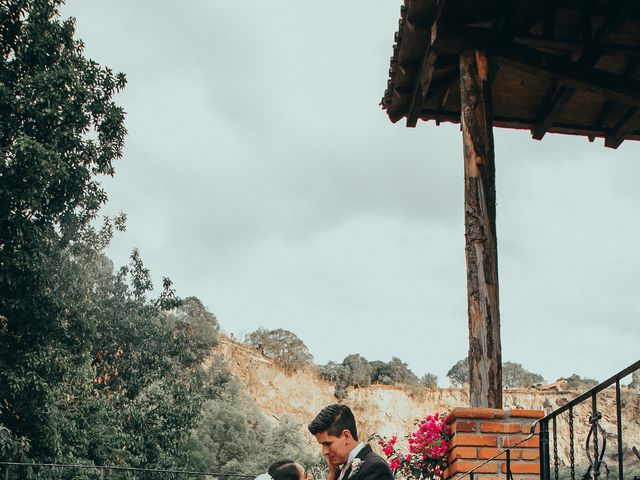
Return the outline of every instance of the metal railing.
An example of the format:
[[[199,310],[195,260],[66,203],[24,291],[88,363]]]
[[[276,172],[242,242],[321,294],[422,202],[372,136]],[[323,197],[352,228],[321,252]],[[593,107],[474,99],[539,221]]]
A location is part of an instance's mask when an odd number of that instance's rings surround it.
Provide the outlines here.
[[[631,365],[612,377],[547,415],[540,420],[540,464],[541,480],[568,478],[576,480],[577,469],[585,469],[580,479],[587,480],[596,480],[603,475],[607,478],[612,474],[620,480],[625,479],[625,453],[630,460],[626,463],[634,466],[634,475],[640,474],[640,455],[637,456],[637,468],[631,463],[634,459],[630,452],[637,453],[636,446],[626,448],[623,437],[622,398],[621,380],[640,369],[640,360]],[[584,451],[588,464],[580,465],[575,458],[577,454],[575,424],[578,410],[585,410],[584,404],[590,403],[590,410],[587,420],[584,416],[589,429],[586,438]],[[607,430],[603,427],[602,402],[611,400],[599,398],[599,394],[604,395],[604,390],[610,387],[615,387],[615,433]],[[560,430],[564,432],[568,430],[568,442],[569,446],[568,459],[562,462],[558,451]],[[617,468],[612,471],[605,458],[606,449],[612,443],[616,446]],[[561,466],[570,470],[560,475]],[[636,476],[633,480],[640,480],[640,476]]]
[[[0,462],[1,480],[58,479],[84,479],[107,480],[121,479],[132,480],[142,479],[167,480],[185,480],[189,479],[206,480],[253,480],[258,474],[247,474],[164,469],[155,469],[102,465],[39,463]]]

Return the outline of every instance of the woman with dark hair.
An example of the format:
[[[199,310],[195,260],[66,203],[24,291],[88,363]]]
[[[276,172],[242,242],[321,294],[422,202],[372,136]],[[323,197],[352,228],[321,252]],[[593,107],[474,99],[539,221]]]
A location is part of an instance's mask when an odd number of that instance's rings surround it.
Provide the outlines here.
[[[269,473],[274,480],[309,480],[312,478],[307,473],[302,465],[292,461],[287,461],[285,462],[277,462],[270,467],[269,468]],[[278,467],[274,465],[279,464]]]

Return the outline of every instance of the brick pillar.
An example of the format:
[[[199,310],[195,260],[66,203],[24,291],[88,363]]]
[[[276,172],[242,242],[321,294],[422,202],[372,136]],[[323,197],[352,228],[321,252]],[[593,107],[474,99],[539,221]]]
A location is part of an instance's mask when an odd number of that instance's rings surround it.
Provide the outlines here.
[[[476,408],[456,408],[449,415],[453,437],[451,441],[452,448],[449,458],[450,464],[443,476],[444,480],[456,479],[508,447],[512,446],[529,435],[531,425],[535,420],[544,416],[544,411],[531,410]],[[537,480],[540,476],[539,453],[539,439],[537,435],[511,450],[511,471],[515,480]],[[506,480],[506,452],[478,469],[475,473],[475,478],[479,480]]]

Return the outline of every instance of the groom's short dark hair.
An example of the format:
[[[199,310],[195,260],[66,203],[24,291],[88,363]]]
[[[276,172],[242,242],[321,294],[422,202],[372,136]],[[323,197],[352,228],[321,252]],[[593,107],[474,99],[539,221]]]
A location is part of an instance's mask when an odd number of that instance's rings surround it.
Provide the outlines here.
[[[313,436],[321,432],[326,432],[331,436],[339,437],[346,428],[349,431],[354,439],[358,440],[355,418],[350,408],[347,405],[333,404],[322,409],[315,418],[307,427]]]

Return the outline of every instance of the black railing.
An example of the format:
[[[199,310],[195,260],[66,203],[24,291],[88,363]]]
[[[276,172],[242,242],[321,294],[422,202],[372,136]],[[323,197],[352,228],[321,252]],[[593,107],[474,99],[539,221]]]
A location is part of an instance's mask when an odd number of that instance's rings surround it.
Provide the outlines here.
[[[583,480],[597,480],[601,477],[623,480],[626,472],[628,479],[640,480],[640,456],[635,445],[626,445],[623,436],[623,417],[624,393],[633,405],[639,406],[638,394],[631,389],[623,393],[620,381],[640,369],[640,360],[631,365],[612,377],[540,419],[540,464],[541,480],[561,479],[576,480],[577,476]],[[613,418],[609,417],[605,428],[603,418],[604,404],[615,403],[615,426],[611,426]],[[576,421],[585,424],[588,431],[584,440],[584,451],[580,446],[580,437],[576,431]],[[568,445],[568,452],[559,453],[559,437],[564,439],[563,445]],[[611,459],[615,459],[616,468],[609,464]],[[615,394],[608,394],[610,388],[615,388]],[[613,449],[607,450],[614,443]],[[637,422],[637,417],[631,420]],[[615,454],[610,454],[615,448]]]
[[[0,480],[57,479],[79,479],[112,480],[119,479],[134,480],[141,479],[170,480],[185,480],[189,479],[200,480],[252,480],[258,475],[248,474],[162,469],[155,469],[102,465],[65,464],[4,462],[0,462]]]

